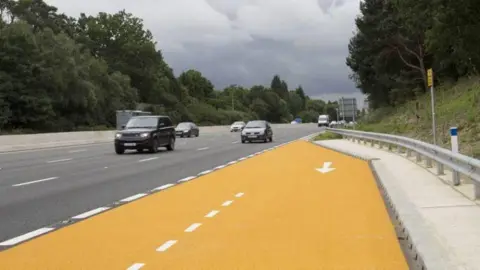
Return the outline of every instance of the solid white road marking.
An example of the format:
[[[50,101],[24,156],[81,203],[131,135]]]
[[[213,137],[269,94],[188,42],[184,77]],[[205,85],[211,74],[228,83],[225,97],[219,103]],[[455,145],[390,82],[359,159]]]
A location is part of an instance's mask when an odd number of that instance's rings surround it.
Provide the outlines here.
[[[252,154],[247,157],[250,158],[251,158],[255,156],[256,155]]]
[[[243,196],[245,194],[241,192],[239,193],[238,193],[234,196],[238,198],[239,198]]]
[[[143,263],[136,263],[132,265],[126,270],[138,270],[142,268],[145,264]]]
[[[19,184],[12,185],[12,187],[16,187],[28,185],[36,183],[48,181],[58,179],[58,177],[49,177],[51,178],[47,178],[33,181],[21,183]]]
[[[191,225],[186,229],[185,228],[185,232],[192,232],[196,229],[201,226],[201,223],[195,223]]]
[[[73,150],[67,152],[69,153],[75,153],[84,152],[87,150],[85,149],[81,149],[77,150]]]
[[[243,158],[239,158],[238,161],[242,161],[246,159],[246,157],[241,157]]]
[[[199,151],[206,150],[210,148],[208,147],[205,147],[197,149]]]
[[[48,161],[45,163],[56,163],[60,162],[69,161],[73,159],[71,158],[67,158],[65,159],[61,159]]]
[[[197,177],[195,176],[191,176],[178,180],[178,182],[186,182],[191,180]]]
[[[159,252],[163,252],[165,251],[176,243],[177,243],[177,240],[169,240],[167,241],[162,245],[155,250]]]
[[[215,215],[219,213],[219,211],[217,210],[213,210],[206,215],[205,216],[205,217],[210,218],[214,217]]]
[[[199,175],[204,175],[212,172],[212,170],[207,170],[205,171],[204,171],[198,174]]]
[[[227,163],[227,165],[232,165],[236,163],[237,163],[236,159],[235,161],[230,161],[232,162]]]
[[[143,193],[139,193],[141,194],[138,194],[125,198],[120,201],[124,202],[128,202],[138,199],[147,195],[148,194]]]
[[[144,162],[158,159],[158,157],[151,157],[153,158],[148,158],[139,160],[138,162]]]
[[[54,230],[54,228],[50,228],[46,227],[45,228],[41,228],[36,230],[17,237],[10,239],[0,243],[0,246],[7,246],[14,245],[21,242],[28,240],[35,237],[46,233],[50,231]]]
[[[232,144],[236,144],[240,142],[239,141],[236,141],[232,142]]]
[[[83,219],[94,215],[109,209],[108,207],[100,207],[95,209],[94,209],[78,215],[73,217],[73,219]]]
[[[226,201],[221,205],[224,206],[228,206],[234,202],[231,200],[227,201]]]
[[[221,165],[214,168],[217,169],[215,170],[221,169],[227,166],[225,165]]]
[[[173,184],[167,184],[163,185],[152,190],[153,191],[163,190],[171,187],[175,185]]]

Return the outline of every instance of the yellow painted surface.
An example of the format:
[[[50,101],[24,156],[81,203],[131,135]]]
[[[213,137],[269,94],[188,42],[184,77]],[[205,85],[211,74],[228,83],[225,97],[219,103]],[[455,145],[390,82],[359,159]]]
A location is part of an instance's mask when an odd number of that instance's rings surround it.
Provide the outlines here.
[[[305,142],[295,142],[192,181],[147,197],[36,239],[0,253],[0,269],[126,269],[134,263],[145,263],[144,269],[399,269],[408,269],[386,210],[367,163]],[[324,175],[316,171],[327,160],[337,169]],[[155,250],[168,240],[178,240],[176,244],[163,253]],[[203,223],[200,227],[191,233],[183,231],[193,223]],[[203,217],[212,210],[220,210],[218,214],[212,218]],[[234,200],[230,206],[221,206],[226,200]],[[239,198],[234,195],[240,192],[245,194]]]

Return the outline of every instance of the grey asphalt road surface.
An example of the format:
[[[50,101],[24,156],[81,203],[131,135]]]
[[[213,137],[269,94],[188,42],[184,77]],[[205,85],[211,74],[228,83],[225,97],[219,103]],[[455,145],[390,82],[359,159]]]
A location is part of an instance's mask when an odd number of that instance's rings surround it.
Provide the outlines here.
[[[274,141],[270,143],[240,143],[240,133],[231,133],[227,128],[216,133],[202,134],[196,138],[178,138],[175,151],[171,152],[164,150],[156,154],[131,152],[121,155],[115,155],[112,143],[8,153],[0,154],[0,242],[52,224],[57,223],[89,210],[104,206],[132,195],[147,191],[162,185],[175,182],[183,178],[190,176],[262,150],[321,131],[315,124],[301,124],[274,128]]]

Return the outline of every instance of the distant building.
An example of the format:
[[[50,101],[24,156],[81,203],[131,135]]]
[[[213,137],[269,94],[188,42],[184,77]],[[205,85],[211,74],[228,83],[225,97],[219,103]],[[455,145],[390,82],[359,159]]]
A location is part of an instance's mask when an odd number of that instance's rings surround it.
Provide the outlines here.
[[[339,120],[344,120],[348,122],[353,121],[356,119],[358,110],[356,98],[347,98],[341,97],[338,102],[339,116]]]

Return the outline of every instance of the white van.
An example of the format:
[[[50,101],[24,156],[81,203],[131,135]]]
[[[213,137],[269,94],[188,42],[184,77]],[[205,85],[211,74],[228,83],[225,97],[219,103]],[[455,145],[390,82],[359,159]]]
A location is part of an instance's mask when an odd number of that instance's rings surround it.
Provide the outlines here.
[[[328,127],[329,125],[329,116],[327,115],[319,115],[318,120],[318,127],[324,126]]]

